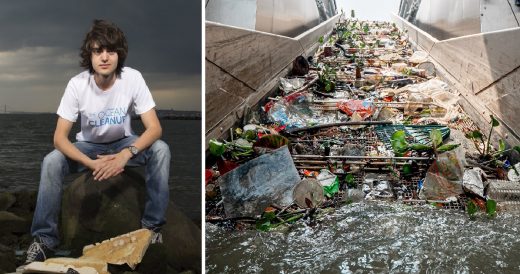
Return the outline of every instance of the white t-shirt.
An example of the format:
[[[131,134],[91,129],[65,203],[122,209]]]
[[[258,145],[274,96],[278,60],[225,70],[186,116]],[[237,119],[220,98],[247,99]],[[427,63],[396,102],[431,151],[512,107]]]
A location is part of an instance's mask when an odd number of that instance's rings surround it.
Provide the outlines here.
[[[134,69],[128,67],[124,67],[121,74],[110,89],[105,91],[101,90],[96,84],[94,80],[94,75],[89,73],[89,71],[85,71],[75,76],[69,81],[57,112],[59,116],[72,122],[76,122],[79,112],[81,115],[81,130],[76,136],[77,141],[86,141],[96,143],[105,143],[114,141],[134,134],[131,128],[131,114],[134,112],[139,115],[155,107],[155,103],[149,90],[140,72]]]

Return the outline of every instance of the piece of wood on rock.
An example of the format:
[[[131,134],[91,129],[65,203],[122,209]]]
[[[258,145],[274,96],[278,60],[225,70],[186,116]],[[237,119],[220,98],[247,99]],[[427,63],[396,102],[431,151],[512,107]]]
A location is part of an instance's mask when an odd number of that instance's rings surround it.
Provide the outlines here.
[[[150,243],[152,233],[147,229],[142,229],[110,239],[94,245],[85,246],[83,250],[83,256],[80,258],[97,258],[112,264],[121,265],[127,263],[133,270],[138,263],[140,263]]]
[[[27,265],[24,269],[23,273],[70,273],[93,274],[110,274],[106,269],[106,264],[104,264],[104,271],[100,271],[91,265],[98,265],[103,264],[103,262],[95,261],[89,261],[70,258],[54,258],[55,261],[46,260],[45,262],[34,262]],[[77,272],[72,272],[71,269],[75,271]]]
[[[132,270],[140,263],[143,258],[150,243],[152,233],[147,229],[141,229],[95,244],[83,247],[83,255],[79,258],[52,258],[48,259],[43,263],[36,262],[28,265],[24,268],[24,273],[31,273],[31,271],[37,271],[53,273],[66,273],[70,267],[80,273],[90,273],[109,274],[107,263],[118,265],[122,265],[127,264]]]

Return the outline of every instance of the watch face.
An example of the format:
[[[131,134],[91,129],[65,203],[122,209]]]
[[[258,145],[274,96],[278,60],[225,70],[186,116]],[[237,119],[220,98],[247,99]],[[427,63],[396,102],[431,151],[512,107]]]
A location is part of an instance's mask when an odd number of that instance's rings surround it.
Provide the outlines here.
[[[129,149],[130,151],[134,156],[138,154],[138,149],[134,146],[130,146]]]

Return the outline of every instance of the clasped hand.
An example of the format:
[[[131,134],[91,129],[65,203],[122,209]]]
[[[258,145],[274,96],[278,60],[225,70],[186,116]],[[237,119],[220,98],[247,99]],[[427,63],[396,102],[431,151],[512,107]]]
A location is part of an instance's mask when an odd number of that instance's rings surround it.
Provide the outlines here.
[[[97,159],[93,160],[90,168],[93,172],[94,180],[102,181],[103,180],[108,179],[117,175],[123,172],[125,166],[129,159],[125,155],[121,153],[106,155],[97,155]]]

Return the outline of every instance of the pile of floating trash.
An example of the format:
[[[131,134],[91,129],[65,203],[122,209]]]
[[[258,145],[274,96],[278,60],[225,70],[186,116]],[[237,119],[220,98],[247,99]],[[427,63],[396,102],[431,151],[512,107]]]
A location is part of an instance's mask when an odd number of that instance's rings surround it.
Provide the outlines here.
[[[430,61],[427,52],[415,50],[407,35],[392,24],[380,22],[352,20],[340,20],[328,38],[320,38],[321,45],[314,55],[307,58],[300,56],[294,60],[292,74],[280,79],[279,91],[263,103],[258,113],[244,127],[231,129],[230,140],[209,140],[210,155],[206,169],[206,221],[231,225],[235,228],[255,227],[260,230],[266,230],[302,219],[312,223],[317,212],[324,209],[366,200],[394,201],[414,205],[430,204],[439,208],[465,210],[472,216],[480,211],[492,217],[497,210],[520,209],[520,165],[509,162],[511,153],[520,153],[520,147],[508,148],[502,140],[492,145],[490,136],[499,122],[490,116],[491,131],[485,134],[478,129],[458,103],[458,94],[436,75],[435,64]]]

